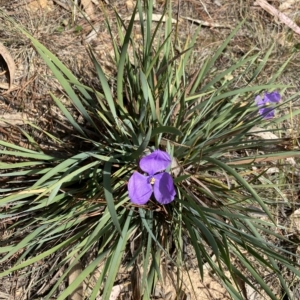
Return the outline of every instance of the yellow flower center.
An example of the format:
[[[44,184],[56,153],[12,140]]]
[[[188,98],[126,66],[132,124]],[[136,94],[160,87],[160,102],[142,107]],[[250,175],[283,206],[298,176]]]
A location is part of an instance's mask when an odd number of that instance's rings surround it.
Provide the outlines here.
[[[154,185],[155,181],[155,178],[153,176],[150,180],[150,184],[153,185]]]

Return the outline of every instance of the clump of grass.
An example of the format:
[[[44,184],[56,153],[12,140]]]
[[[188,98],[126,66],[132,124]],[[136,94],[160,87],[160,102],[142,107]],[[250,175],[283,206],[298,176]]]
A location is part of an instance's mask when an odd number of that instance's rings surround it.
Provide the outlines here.
[[[252,167],[266,160],[272,160],[299,155],[294,151],[266,151],[271,141],[247,139],[247,135],[254,126],[266,126],[290,118],[286,115],[275,121],[262,119],[254,102],[254,96],[263,91],[284,91],[288,86],[275,83],[287,63],[265,83],[255,84],[255,80],[268,60],[272,49],[264,55],[247,53],[225,71],[212,73],[214,64],[243,23],[239,24],[211,57],[205,61],[199,72],[187,80],[186,72],[197,34],[188,38],[184,46],[174,39],[170,17],[165,24],[160,20],[151,34],[153,1],[138,2],[128,26],[117,14],[118,38],[113,35],[108,19],[107,24],[114,47],[117,74],[115,86],[111,86],[91,50],[89,53],[95,67],[102,90],[97,90],[83,84],[45,47],[20,26],[19,28],[31,41],[59,82],[83,120],[79,123],[59,98],[51,94],[53,100],[74,130],[74,134],[78,147],[70,153],[47,153],[27,132],[21,131],[31,147],[25,148],[0,140],[0,154],[9,159],[1,163],[2,175],[7,185],[1,189],[1,217],[16,220],[9,226],[10,234],[2,242],[0,250],[3,255],[1,263],[7,262],[19,253],[13,264],[0,273],[1,278],[47,258],[58,263],[43,271],[41,276],[33,285],[38,286],[62,268],[64,272],[53,286],[43,293],[48,300],[58,289],[76,263],[91,253],[93,254],[79,277],[58,295],[56,299],[66,299],[102,262],[103,270],[88,299],[95,299],[100,288],[102,299],[108,299],[121,264],[140,267],[143,272],[137,288],[144,299],[150,299],[157,281],[162,279],[160,266],[163,259],[180,271],[185,266],[184,249],[186,241],[192,245],[197,258],[200,275],[204,276],[203,264],[209,264],[234,299],[244,299],[239,282],[246,283],[258,290],[263,289],[272,300],[277,298],[264,279],[265,274],[276,274],[286,295],[290,295],[290,289],[282,274],[282,265],[298,277],[296,254],[265,238],[270,235],[280,241],[286,240],[276,230],[276,224],[270,210],[277,203],[259,195],[256,189],[256,182],[264,173],[253,174]],[[168,172],[173,175],[176,192],[175,201],[163,207],[153,200],[144,206],[133,206],[128,198],[127,182],[138,165],[139,158],[156,149],[166,150],[173,159],[173,165]],[[143,39],[142,47],[136,47],[131,37],[136,12],[140,18],[140,28]],[[27,123],[61,148],[67,143],[33,124]],[[253,206],[270,218],[266,221],[251,216],[250,212],[257,212]],[[163,28],[165,37],[158,43],[153,43]],[[236,87],[241,77],[247,82],[241,87]],[[129,45],[133,50],[133,62],[128,55]],[[294,95],[281,104],[294,100]],[[256,154],[263,147],[265,154]],[[170,7],[165,13],[172,15]],[[247,181],[249,174],[255,177]]]

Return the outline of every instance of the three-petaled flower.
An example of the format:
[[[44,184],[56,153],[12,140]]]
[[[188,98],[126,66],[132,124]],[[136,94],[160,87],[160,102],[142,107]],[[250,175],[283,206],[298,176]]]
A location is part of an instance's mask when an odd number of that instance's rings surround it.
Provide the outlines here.
[[[265,119],[269,119],[274,117],[275,116],[275,112],[274,107],[280,100],[280,95],[276,90],[275,92],[267,93],[265,93],[263,99],[260,95],[256,96],[255,101],[256,104],[259,108],[259,114]]]
[[[156,200],[161,204],[167,204],[173,201],[176,194],[174,186],[173,180],[170,174],[166,172],[162,172],[171,164],[171,158],[168,153],[160,150],[156,150],[148,155],[142,158],[139,163],[140,169],[149,175],[143,175],[138,172],[134,172],[130,178],[128,184],[129,199],[135,204],[142,205],[146,204],[149,200],[153,192]]]

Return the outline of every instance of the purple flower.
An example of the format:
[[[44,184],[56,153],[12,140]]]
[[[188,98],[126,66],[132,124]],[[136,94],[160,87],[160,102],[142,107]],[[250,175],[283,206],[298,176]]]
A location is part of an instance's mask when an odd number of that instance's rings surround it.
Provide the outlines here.
[[[260,95],[256,96],[255,101],[256,104],[259,108],[259,114],[265,119],[269,119],[274,117],[275,115],[274,107],[280,100],[280,95],[276,90],[275,92],[267,93],[265,93],[263,99]]]
[[[142,170],[149,175],[143,175],[138,172],[134,172],[130,178],[128,184],[129,199],[135,204],[142,205],[146,204],[149,200],[153,192],[156,199],[160,204],[167,204],[173,201],[176,194],[172,177],[169,173],[163,172],[171,163],[171,158],[168,153],[160,150],[155,150],[155,151],[141,159],[139,165]]]

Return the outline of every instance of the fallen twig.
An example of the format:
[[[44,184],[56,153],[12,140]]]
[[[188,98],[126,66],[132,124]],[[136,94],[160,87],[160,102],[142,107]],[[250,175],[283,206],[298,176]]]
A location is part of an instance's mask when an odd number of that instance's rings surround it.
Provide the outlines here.
[[[271,5],[264,0],[258,0],[254,3],[262,7],[266,11],[274,16],[279,18],[279,20],[285,24],[295,32],[300,35],[300,26],[299,28],[295,22],[294,22],[288,17],[284,14],[279,11]]]
[[[184,17],[182,16],[179,18],[184,19],[197,24],[203,26],[207,27],[222,28],[231,28],[234,27],[228,24],[223,24],[212,22],[204,21],[196,19],[195,19],[188,17]]]

